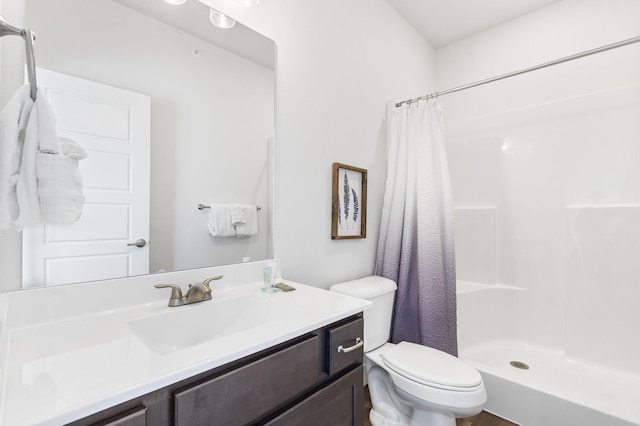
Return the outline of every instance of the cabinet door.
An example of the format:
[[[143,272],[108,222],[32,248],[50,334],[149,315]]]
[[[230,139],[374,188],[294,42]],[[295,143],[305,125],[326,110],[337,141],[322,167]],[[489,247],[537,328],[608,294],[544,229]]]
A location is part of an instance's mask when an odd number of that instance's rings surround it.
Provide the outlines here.
[[[260,359],[222,375],[175,393],[175,419],[178,426],[244,425],[252,422],[289,403],[305,392],[310,390],[317,384],[322,355],[322,350],[319,337],[314,335],[307,339]]]
[[[266,424],[270,426],[350,426],[363,426],[363,369],[361,365],[329,385],[328,385]]]

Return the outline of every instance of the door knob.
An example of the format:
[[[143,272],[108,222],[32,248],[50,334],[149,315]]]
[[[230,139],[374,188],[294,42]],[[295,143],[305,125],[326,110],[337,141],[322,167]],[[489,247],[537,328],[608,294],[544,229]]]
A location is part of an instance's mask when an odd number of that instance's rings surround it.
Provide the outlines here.
[[[138,239],[136,242],[132,243],[128,243],[127,246],[135,246],[139,248],[145,247],[146,245],[146,240],[142,239]]]

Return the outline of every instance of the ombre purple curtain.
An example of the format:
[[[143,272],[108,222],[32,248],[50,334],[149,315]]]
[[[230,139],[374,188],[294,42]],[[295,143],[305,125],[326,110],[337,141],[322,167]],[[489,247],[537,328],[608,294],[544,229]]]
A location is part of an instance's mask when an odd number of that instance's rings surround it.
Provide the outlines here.
[[[451,189],[444,141],[441,103],[436,99],[398,106],[390,105],[387,112],[388,170],[377,254],[376,273],[395,281],[398,285],[392,324],[392,342],[409,341],[438,349],[457,356],[457,332],[455,254]]]

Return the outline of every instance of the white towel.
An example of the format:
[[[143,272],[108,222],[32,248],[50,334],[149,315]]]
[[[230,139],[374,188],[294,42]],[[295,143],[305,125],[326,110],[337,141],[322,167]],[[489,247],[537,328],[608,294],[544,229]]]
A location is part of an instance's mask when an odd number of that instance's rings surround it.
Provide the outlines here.
[[[257,205],[237,205],[244,213],[244,223],[235,223],[236,237],[245,237],[255,235],[258,233],[258,222]]]
[[[232,204],[231,207],[231,220],[233,225],[241,224],[245,224],[246,222],[246,217],[245,206],[237,204]]]
[[[229,205],[223,204],[210,204],[209,219],[209,233],[215,237],[227,237],[235,235],[235,229],[231,220],[231,209]]]
[[[38,184],[36,174],[36,158],[38,153],[41,137],[44,136],[46,146],[58,152],[57,145],[50,140],[56,137],[55,129],[46,99],[42,95],[37,98],[29,116],[24,138],[24,142],[19,173],[16,185],[16,192],[19,209],[18,218],[14,221],[14,225],[17,230],[21,230],[26,226],[34,225],[42,223],[38,193]]]
[[[81,216],[84,200],[82,178],[79,171],[78,161],[86,157],[86,152],[75,142],[65,138],[59,139],[56,132],[54,114],[44,94],[45,90],[39,90],[40,95],[36,100],[30,115],[26,129],[21,165],[16,190],[20,214],[14,223],[17,229],[41,223],[56,224],[70,224],[76,222]]]
[[[15,189],[21,162],[24,133],[33,104],[30,95],[30,85],[25,85],[16,91],[0,115],[0,231],[10,228],[13,222],[17,217],[19,212]]]
[[[78,221],[81,217],[84,203],[83,182],[79,169],[78,161],[88,156],[82,147],[74,141],[61,137],[60,142],[62,152],[58,154],[53,154],[42,151],[37,154],[36,165],[36,170],[38,181],[38,192],[41,215],[44,222],[50,224],[70,224]]]

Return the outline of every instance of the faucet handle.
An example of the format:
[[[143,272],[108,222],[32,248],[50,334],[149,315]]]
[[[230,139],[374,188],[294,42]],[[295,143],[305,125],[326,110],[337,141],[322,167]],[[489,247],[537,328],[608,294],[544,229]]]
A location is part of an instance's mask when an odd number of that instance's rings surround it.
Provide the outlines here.
[[[153,287],[160,288],[171,288],[172,290],[171,296],[167,305],[172,307],[179,306],[183,304],[181,287],[175,284],[158,284]]]
[[[218,275],[220,276],[215,276],[207,279],[203,281],[201,285],[206,288],[208,292],[209,291],[211,290],[209,284],[211,281],[218,280],[223,278],[223,275]]]

